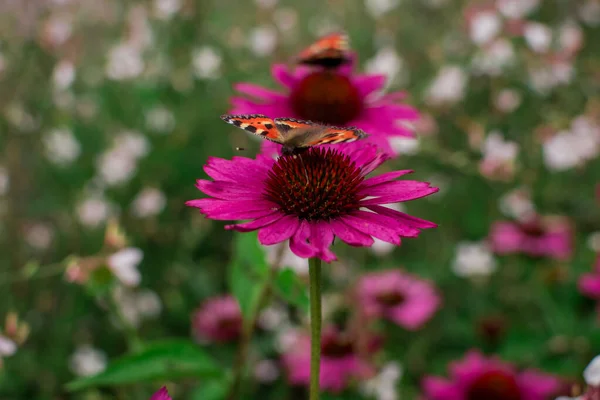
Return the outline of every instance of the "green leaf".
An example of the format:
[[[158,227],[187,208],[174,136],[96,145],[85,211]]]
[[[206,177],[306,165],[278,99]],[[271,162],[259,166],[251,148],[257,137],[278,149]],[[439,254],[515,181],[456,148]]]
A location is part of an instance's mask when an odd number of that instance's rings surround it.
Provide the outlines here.
[[[190,341],[178,339],[172,339],[152,343],[147,345],[140,352],[127,355],[109,364],[106,370],[96,375],[77,379],[65,385],[68,391],[75,391],[90,387],[101,386],[112,386],[146,381],[174,379],[186,377],[204,377],[219,376],[223,371],[206,353],[202,348]]]
[[[219,379],[217,380],[212,380],[200,383],[198,388],[197,388],[190,394],[189,400],[220,400],[224,399],[227,395],[230,385],[230,379]]]
[[[251,318],[259,300],[260,291],[268,276],[269,267],[266,261],[264,252],[261,248],[257,238],[257,233],[248,233],[238,234],[235,241],[233,261],[229,267],[229,271],[228,278],[231,291],[238,301],[243,317],[247,320]]]
[[[290,268],[286,268],[279,271],[275,281],[275,289],[278,295],[280,296],[290,303],[298,307],[308,313],[309,305],[309,299],[306,286],[298,277],[294,270]]]

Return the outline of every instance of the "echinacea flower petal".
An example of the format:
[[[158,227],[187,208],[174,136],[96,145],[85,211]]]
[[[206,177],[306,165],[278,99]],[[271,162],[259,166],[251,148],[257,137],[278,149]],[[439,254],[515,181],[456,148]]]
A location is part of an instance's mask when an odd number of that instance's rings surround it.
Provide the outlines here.
[[[368,217],[370,216],[363,216],[359,211],[350,215],[344,216],[340,221],[356,230],[363,232],[376,238],[399,246],[401,242],[399,237],[395,230],[384,225],[381,225]]]
[[[271,245],[279,243],[289,239],[295,234],[300,224],[299,219],[288,215],[285,215],[277,221],[260,229],[258,236],[259,242],[264,245]]]
[[[262,196],[260,192],[253,190],[251,186],[248,186],[237,183],[218,181],[211,181],[198,179],[195,186],[202,192],[217,199],[230,200],[234,200],[238,201],[243,200],[262,200]]]
[[[261,86],[249,83],[238,83],[233,86],[235,90],[244,94],[263,100],[273,100],[277,101],[286,99],[286,95],[269,89],[267,89]]]
[[[600,274],[594,274],[588,273],[581,276],[578,283],[579,289],[583,294],[589,297],[594,298],[600,299]]]
[[[520,373],[517,379],[524,392],[527,393],[528,398],[547,398],[556,392],[560,387],[560,380],[553,376],[548,374],[533,370],[525,370]]]
[[[431,187],[428,182],[410,181],[394,181],[382,184],[364,191],[360,194],[377,197],[366,199],[361,201],[362,206],[393,203],[414,200],[437,192],[439,189],[435,187]]]
[[[307,243],[307,241],[310,236],[310,224],[306,221],[302,221],[295,234],[291,237],[290,242],[290,250],[295,254],[300,257],[304,258],[308,258],[316,256],[318,252],[311,244]]]
[[[191,207],[199,208],[201,212],[209,218],[219,220],[241,220],[264,217],[273,213],[272,205],[265,201],[239,201],[221,200],[209,198],[204,198],[187,201],[185,204]]]
[[[276,81],[285,86],[289,88],[293,88],[297,84],[297,80],[294,75],[290,73],[286,65],[282,64],[274,64],[271,69],[271,73],[273,77]]]
[[[424,220],[393,209],[387,207],[376,205],[371,205],[366,207],[380,214],[388,216],[394,218],[411,227],[423,229],[434,228],[438,226],[438,225],[430,221]]]
[[[227,225],[226,224],[225,229],[230,230],[235,230],[241,232],[250,232],[263,227],[271,224],[280,219],[283,215],[278,211],[273,211],[271,213],[246,223]]]
[[[445,379],[437,377],[427,377],[423,379],[423,389],[425,393],[429,399],[440,400],[463,400],[464,398],[459,388],[457,388],[455,384]]]
[[[387,79],[385,75],[356,75],[353,80],[356,85],[361,96],[365,97],[376,91],[381,90],[384,86]]]
[[[365,188],[369,188],[384,183],[394,180],[394,179],[404,175],[409,174],[415,172],[412,170],[401,170],[397,171],[393,171],[381,174],[374,177],[369,178],[364,181],[361,186]]]
[[[227,160],[215,157],[209,157],[205,166],[204,167],[205,173],[215,180],[233,182],[261,182],[268,171],[268,166],[261,164],[252,159],[238,156],[239,157],[233,157],[232,160]],[[247,172],[252,170],[252,175]]]
[[[403,237],[416,237],[420,233],[419,229],[414,228],[403,223],[395,218],[374,212],[374,213],[363,211],[362,210],[357,212],[370,220],[379,224],[392,228],[399,235]]]
[[[333,220],[329,222],[334,234],[346,243],[352,246],[363,246],[367,247],[372,245],[374,241],[372,237],[367,234],[360,231],[346,224],[341,221]]]
[[[163,386],[163,387],[156,392],[151,396],[150,400],[172,400],[168,393],[167,388]]]
[[[309,239],[312,245],[317,249],[319,258],[327,262],[335,261],[337,258],[333,252],[329,248],[333,242],[334,236],[333,232],[330,226],[327,222],[321,222],[317,223],[310,223],[310,231],[311,235]]]

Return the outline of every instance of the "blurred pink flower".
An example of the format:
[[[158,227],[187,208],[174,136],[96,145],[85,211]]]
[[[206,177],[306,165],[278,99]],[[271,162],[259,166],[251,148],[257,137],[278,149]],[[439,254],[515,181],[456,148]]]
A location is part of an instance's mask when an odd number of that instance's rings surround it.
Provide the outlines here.
[[[166,387],[163,386],[162,388],[155,393],[154,393],[150,399],[151,400],[172,400],[172,399],[169,395]]]
[[[423,382],[423,389],[428,400],[546,400],[560,388],[560,380],[550,375],[533,370],[528,370],[517,372],[513,366],[494,357],[487,358],[475,349],[466,354],[462,360],[453,362],[449,364],[450,379],[430,376],[425,378]]]
[[[262,245],[272,245],[288,240],[290,248],[297,256],[304,258],[317,257],[327,262],[336,261],[336,256],[330,249],[335,236],[353,246],[372,246],[374,237],[399,246],[402,237],[417,237],[421,229],[434,228],[436,224],[393,210],[382,205],[413,200],[439,191],[426,182],[394,179],[413,171],[408,170],[388,172],[377,176],[365,177],[388,158],[372,145],[362,145],[342,154],[333,148],[314,147],[298,156],[284,156],[277,159],[261,155],[254,159],[235,157],[230,161],[211,157],[204,169],[214,181],[199,179],[196,188],[213,197],[187,201],[188,206],[196,207],[209,218],[219,220],[252,220],[245,223],[226,225],[225,228],[245,232],[259,230],[258,238]]]
[[[358,283],[357,292],[357,300],[364,313],[367,317],[380,317],[388,319],[409,330],[417,330],[431,318],[440,305],[441,300],[435,288],[431,283],[409,274],[401,270],[390,270],[363,275]]]
[[[323,391],[340,392],[347,388],[352,380],[359,379],[368,379],[376,373],[375,368],[367,361],[360,358],[353,346],[354,339],[332,327],[327,327],[322,333],[320,374],[320,386]],[[295,342],[281,358],[291,384],[308,386],[310,377],[310,337],[306,334],[298,334]]]
[[[573,230],[569,220],[565,217],[553,216],[540,217],[536,216],[526,221],[520,222],[500,221],[493,224],[489,237],[492,248],[497,254],[509,254],[522,253],[536,257],[547,257],[560,260],[566,260],[570,258],[573,248]]]
[[[304,120],[309,120],[329,125],[346,126],[355,126],[371,134],[366,140],[375,144],[388,155],[396,155],[388,140],[398,136],[415,136],[401,121],[416,121],[420,115],[415,108],[399,102],[405,97],[405,93],[399,92],[384,94],[379,93],[385,85],[386,75],[356,74],[352,71],[356,64],[356,56],[352,55],[351,63],[334,70],[326,70],[301,66],[292,69],[282,64],[273,65],[272,74],[275,80],[286,88],[285,92],[274,91],[251,83],[238,83],[233,87],[245,97],[233,97],[231,114],[264,114],[272,118],[292,117]]]
[[[192,321],[193,333],[197,340],[201,341],[224,342],[234,341],[239,337],[242,327],[242,315],[237,300],[231,296],[227,295],[226,296],[214,297],[207,300],[192,314]]]
[[[581,276],[578,283],[579,289],[585,296],[589,297],[598,301],[598,314],[600,318],[600,255],[598,255],[595,264],[594,271],[590,273],[587,273]]]

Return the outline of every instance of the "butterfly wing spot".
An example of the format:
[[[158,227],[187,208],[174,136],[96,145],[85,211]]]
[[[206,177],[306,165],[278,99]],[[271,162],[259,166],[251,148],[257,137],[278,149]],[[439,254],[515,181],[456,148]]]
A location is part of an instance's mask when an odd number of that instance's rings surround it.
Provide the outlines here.
[[[270,118],[261,114],[249,114],[247,115],[222,115],[221,119],[228,123],[238,127],[256,135],[263,137],[274,142],[281,143],[283,139],[279,131],[276,129],[274,121]]]
[[[274,121],[276,128],[283,134],[284,134],[294,129],[298,129],[315,127],[320,125],[314,122],[305,120],[300,120],[292,118],[275,118]]]

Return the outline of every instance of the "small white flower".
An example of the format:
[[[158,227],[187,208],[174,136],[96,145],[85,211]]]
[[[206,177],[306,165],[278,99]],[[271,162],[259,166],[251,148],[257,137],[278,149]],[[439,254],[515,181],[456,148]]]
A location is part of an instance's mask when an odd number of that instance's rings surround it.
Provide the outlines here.
[[[92,376],[104,371],[107,365],[107,358],[104,352],[87,345],[85,345],[77,348],[76,350],[70,359],[70,368],[73,373],[78,376]]]
[[[15,354],[17,350],[17,346],[15,342],[5,336],[4,336],[0,334],[0,357],[4,357],[11,356]]]
[[[116,46],[111,49],[108,56],[108,62],[106,68],[106,74],[109,79],[116,80],[124,80],[136,78],[142,73],[145,67],[143,59],[139,49],[128,44],[123,43]]]
[[[159,19],[163,20],[167,20],[171,18],[181,9],[182,5],[182,0],[154,0],[153,4],[154,12],[155,16]]]
[[[593,359],[591,361],[585,369],[583,373],[583,376],[586,383],[591,386],[600,386],[600,354]]]
[[[492,131],[487,136],[482,146],[481,151],[487,161],[493,161],[502,163],[514,161],[518,153],[519,148],[517,143],[511,141],[505,140],[500,132],[496,131]]]
[[[53,82],[55,87],[60,90],[64,90],[69,88],[75,79],[76,73],[74,64],[70,61],[66,60],[62,60],[57,63],[53,71]]]
[[[115,149],[131,154],[134,158],[140,158],[148,154],[150,149],[150,145],[147,138],[143,135],[136,131],[122,131],[116,138],[114,144]]]
[[[161,313],[162,309],[162,303],[160,298],[157,293],[151,290],[143,290],[138,292],[135,300],[137,309],[140,315],[147,318],[152,318],[156,317]]]
[[[10,184],[10,176],[9,178],[8,171],[2,166],[0,166],[0,196],[4,195],[8,192]]]
[[[539,93],[543,95],[547,94],[552,89],[561,84],[568,84],[573,78],[575,72],[574,67],[570,61],[558,61],[543,65],[529,70],[529,83],[531,87]]]
[[[493,273],[496,269],[496,262],[488,246],[483,242],[459,242],[456,248],[456,254],[453,262],[452,269],[457,276],[462,277],[466,277],[487,276]]]
[[[522,97],[520,93],[516,90],[512,89],[504,89],[499,92],[494,101],[495,106],[502,112],[509,113],[517,109],[520,105],[522,101]]]
[[[25,238],[28,244],[34,248],[39,250],[43,250],[48,249],[50,245],[54,236],[54,231],[47,225],[40,223],[36,223],[28,228],[25,234]]]
[[[589,249],[596,253],[600,253],[600,231],[596,231],[598,232],[594,232],[588,237],[587,241],[587,245]]]
[[[254,367],[254,375],[258,382],[265,383],[272,383],[278,378],[280,374],[278,364],[272,360],[265,359],[257,362]]]
[[[502,28],[502,22],[499,16],[494,12],[489,11],[485,12],[481,12],[476,14],[470,24],[470,35],[471,39],[475,44],[480,45],[486,44],[495,38]]]
[[[278,34],[274,27],[268,25],[264,25],[252,29],[248,37],[248,46],[253,53],[258,56],[266,56],[272,54],[276,47]]]
[[[597,27],[600,23],[600,3],[596,0],[588,0],[579,6],[578,11],[579,16],[583,22],[592,27]]]
[[[416,138],[397,136],[395,137],[391,137],[389,140],[391,146],[394,151],[399,154],[410,155],[414,155],[419,153],[420,147],[419,140],[415,137]]]
[[[408,74],[404,66],[404,62],[393,47],[384,47],[379,50],[372,59],[368,60],[365,67],[367,73],[372,74],[382,74],[386,76],[386,86],[390,85],[395,79],[406,80],[408,76]]]
[[[274,304],[264,308],[260,313],[258,319],[258,323],[261,328],[270,331],[274,331],[279,329],[283,326],[288,324],[289,322],[287,311],[284,307],[278,304]]]
[[[137,248],[127,248],[119,251],[108,257],[107,262],[108,266],[118,279],[126,286],[137,286],[141,281],[141,275],[138,269],[138,266],[143,257],[143,251]]]
[[[400,4],[400,0],[365,0],[365,5],[367,10],[372,17],[376,19],[380,17],[389,12],[395,8]]]
[[[571,21],[564,24],[560,27],[559,34],[559,41],[560,49],[568,52],[572,52],[578,49],[582,45],[584,38],[583,30],[581,28],[577,23]]]
[[[503,72],[505,68],[509,67],[514,64],[515,58],[515,54],[511,42],[505,39],[498,39],[488,46],[478,52],[473,60],[473,66],[476,72],[493,76],[498,76]]]
[[[539,4],[540,0],[496,0],[496,6],[500,13],[502,13],[505,17],[513,19],[519,19],[525,17],[537,8]]]
[[[536,212],[534,204],[533,204],[529,195],[525,190],[516,189],[509,192],[500,198],[499,203],[499,208],[502,213],[508,217],[518,220],[525,220],[533,216]]]
[[[67,166],[74,162],[81,154],[81,148],[79,143],[70,130],[65,128],[60,129],[55,129],[49,132],[43,137],[43,141],[47,158],[53,163],[62,167]]]
[[[162,106],[158,106],[151,109],[145,113],[145,118],[146,126],[151,130],[155,132],[168,133],[172,131],[175,126],[175,118],[170,110]]]
[[[192,65],[195,76],[199,79],[214,79],[219,78],[222,61],[222,56],[214,48],[207,46],[203,46],[192,51]]]
[[[399,395],[397,392],[397,383],[401,378],[403,374],[403,370],[401,365],[395,362],[390,362],[383,367],[379,373],[379,374],[362,383],[361,386],[361,390],[365,395],[374,397],[377,400],[399,400]]]
[[[166,204],[166,196],[159,190],[155,188],[144,188],[134,200],[132,206],[134,215],[140,218],[144,218],[154,216],[160,213],[164,208]]]
[[[55,14],[50,17],[46,23],[44,29],[44,39],[53,46],[59,46],[63,44],[71,37],[72,33],[72,24],[69,17],[65,14]]]
[[[454,103],[463,99],[467,83],[467,75],[461,67],[457,66],[444,66],[438,73],[434,80],[428,88],[426,96],[428,102],[433,104],[448,103]]]
[[[539,53],[544,53],[548,51],[550,47],[552,40],[552,31],[550,28],[543,24],[535,22],[530,22],[525,25],[524,32],[524,37],[527,43],[532,50]]]
[[[109,204],[101,197],[91,197],[86,199],[78,205],[77,210],[79,221],[85,226],[92,228],[96,227],[107,219],[109,215]]]
[[[294,8],[290,8],[281,7],[274,11],[273,16],[274,22],[278,28],[281,32],[285,32],[289,31],[294,28],[297,24],[298,18],[298,13]]]
[[[116,149],[112,149],[107,152],[99,156],[97,163],[97,167],[99,171],[99,175],[101,179],[106,185],[111,186],[119,185],[128,181],[133,177],[137,169],[136,160],[130,153]]]

